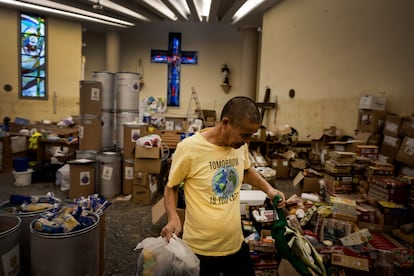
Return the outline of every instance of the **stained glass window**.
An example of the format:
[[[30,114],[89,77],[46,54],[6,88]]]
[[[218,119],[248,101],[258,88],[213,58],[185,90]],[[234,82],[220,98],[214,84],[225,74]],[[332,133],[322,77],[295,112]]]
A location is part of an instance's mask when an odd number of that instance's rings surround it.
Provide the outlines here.
[[[21,13],[20,18],[20,92],[20,98],[47,99],[46,72],[46,26],[45,17],[32,14]]]

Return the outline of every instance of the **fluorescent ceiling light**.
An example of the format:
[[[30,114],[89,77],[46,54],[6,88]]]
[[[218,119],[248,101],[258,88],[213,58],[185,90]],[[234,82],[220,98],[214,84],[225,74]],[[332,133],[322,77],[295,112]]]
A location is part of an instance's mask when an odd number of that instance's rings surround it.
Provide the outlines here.
[[[143,2],[157,10],[170,19],[174,21],[175,21],[178,19],[176,15],[160,0],[142,0]]]
[[[191,12],[189,8],[186,0],[168,0],[170,4],[174,6],[177,10],[186,20],[188,19]]]
[[[14,0],[0,0],[0,3],[4,3],[18,7],[27,8],[35,10],[48,12],[80,19],[119,27],[123,27],[134,26],[135,24],[107,16],[102,15],[86,11],[72,7],[50,1],[44,0],[25,0],[25,2],[22,2]]]
[[[194,1],[194,4],[197,10],[197,12],[200,18],[200,22],[201,20],[202,22],[204,18],[206,22],[207,20],[208,22],[209,16],[211,5],[211,0],[191,0]]]
[[[232,18],[233,22],[231,23],[235,23],[245,16],[253,10],[258,6],[264,2],[266,0],[247,0],[236,12],[233,16]]]
[[[130,9],[126,8],[111,1],[107,0],[89,0],[90,2],[101,5],[102,6],[125,14],[136,18],[145,21],[151,21],[148,18],[140,14],[135,12]]]

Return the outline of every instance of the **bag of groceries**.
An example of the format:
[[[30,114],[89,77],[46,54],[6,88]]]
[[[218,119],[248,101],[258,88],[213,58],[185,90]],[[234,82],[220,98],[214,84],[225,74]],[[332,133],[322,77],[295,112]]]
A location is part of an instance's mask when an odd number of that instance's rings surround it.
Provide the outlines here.
[[[169,242],[164,237],[156,237],[158,238],[150,237],[145,239],[136,246],[135,250],[142,250],[138,256],[136,276],[195,276],[199,275],[199,260],[189,247],[178,237],[174,235]]]

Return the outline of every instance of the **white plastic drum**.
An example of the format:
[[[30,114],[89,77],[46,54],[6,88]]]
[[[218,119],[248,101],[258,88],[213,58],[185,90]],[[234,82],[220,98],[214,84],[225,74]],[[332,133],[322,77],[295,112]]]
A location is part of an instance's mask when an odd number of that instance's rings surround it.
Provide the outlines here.
[[[120,149],[123,149],[124,137],[124,125],[128,123],[135,122],[139,115],[138,111],[134,112],[130,111],[132,112],[120,112],[116,113],[115,119],[116,123],[116,136],[115,140],[116,142],[116,147]]]
[[[108,150],[109,149],[114,148],[115,142],[115,123],[114,112],[111,112],[103,110],[101,114],[102,124],[102,146],[104,150]]]
[[[116,93],[116,111],[125,110],[132,110],[139,111],[139,102],[140,78],[140,74],[136,73],[126,72],[118,72],[115,77]]]
[[[110,72],[93,72],[91,76],[93,80],[101,82],[102,86],[102,109],[111,110],[113,110],[115,106],[115,88],[114,90],[115,82],[115,74]]]
[[[98,164],[99,169],[98,174],[99,181],[98,185],[98,193],[102,195],[107,198],[112,198],[120,194],[121,194],[121,154],[118,152],[104,152],[96,154],[96,161]]]

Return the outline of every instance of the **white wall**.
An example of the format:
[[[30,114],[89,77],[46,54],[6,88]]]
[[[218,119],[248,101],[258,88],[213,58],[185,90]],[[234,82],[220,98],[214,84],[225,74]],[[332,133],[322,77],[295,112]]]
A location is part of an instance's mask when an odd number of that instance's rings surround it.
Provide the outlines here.
[[[402,116],[410,114],[414,109],[414,79],[411,72],[414,67],[414,18],[412,14],[414,2],[409,0],[394,1],[382,0],[353,0],[341,1],[323,0],[303,1],[285,0],[269,11],[264,16],[261,65],[260,70],[259,99],[263,98],[265,87],[269,86],[272,90],[272,95],[277,95],[278,107],[275,124],[275,115],[273,111],[268,113],[266,126],[271,129],[276,129],[278,125],[287,124],[297,129],[301,139],[307,139],[307,135],[315,135],[331,125],[337,126],[344,134],[353,135],[357,124],[357,118],[359,98],[363,94],[383,95],[387,97],[387,110]],[[296,89],[296,96],[292,99],[287,96],[290,88]]]

